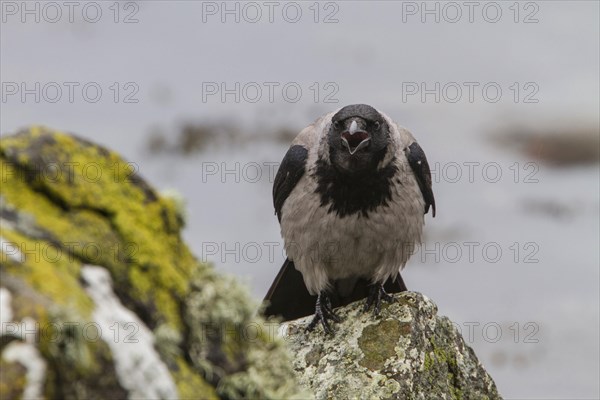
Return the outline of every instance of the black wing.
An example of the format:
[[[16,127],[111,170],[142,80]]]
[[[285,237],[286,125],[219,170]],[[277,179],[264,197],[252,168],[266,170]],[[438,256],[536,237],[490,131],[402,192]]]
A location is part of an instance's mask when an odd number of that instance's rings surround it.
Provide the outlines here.
[[[312,313],[317,296],[311,296],[306,287],[301,273],[295,267],[292,261],[286,259],[264,299],[268,306],[264,311],[264,316],[279,316],[287,320],[295,319]],[[294,145],[289,148],[282,161],[275,178],[273,188],[273,201],[276,215],[281,223],[282,208],[286,200],[304,173],[308,156],[308,150],[300,145]]]
[[[432,208],[432,214],[435,218],[436,212],[435,200],[432,189],[432,184],[430,168],[428,164],[427,159],[423,150],[416,141],[405,149],[406,156],[413,172],[416,178],[425,202],[425,208],[424,212],[425,214],[429,211],[430,205]]]
[[[273,200],[275,209],[279,222],[281,222],[281,213],[284,202],[290,194],[304,173],[309,151],[304,147],[300,145],[295,145],[290,147],[283,159],[276,175],[273,188]]]

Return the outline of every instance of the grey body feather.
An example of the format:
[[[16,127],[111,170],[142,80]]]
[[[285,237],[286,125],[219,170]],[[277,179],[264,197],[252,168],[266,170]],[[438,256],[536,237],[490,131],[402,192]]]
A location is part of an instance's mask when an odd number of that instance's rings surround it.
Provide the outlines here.
[[[317,160],[328,162],[329,147],[327,136],[334,112],[321,117],[297,136],[292,145],[300,145],[308,150],[305,171],[282,205],[280,218],[281,230],[288,257],[302,274],[306,287],[313,296],[333,287],[342,293],[351,289],[357,278],[365,278],[374,283],[382,284],[390,278],[395,278],[405,265],[417,245],[422,239],[426,201],[407,157],[408,147],[416,141],[408,130],[397,125],[388,117],[380,112],[389,126],[389,142],[385,154],[378,166],[379,170],[394,164],[396,171],[391,181],[391,197],[388,201],[365,214],[357,213],[341,217],[323,205],[318,193]]]

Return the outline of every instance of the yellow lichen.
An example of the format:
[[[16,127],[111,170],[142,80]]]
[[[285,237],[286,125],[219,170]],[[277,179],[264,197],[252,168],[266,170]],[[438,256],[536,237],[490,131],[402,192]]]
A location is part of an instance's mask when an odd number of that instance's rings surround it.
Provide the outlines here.
[[[36,127],[24,133],[2,139],[0,149],[2,156],[2,187],[0,194],[7,205],[31,216],[35,226],[60,242],[56,246],[66,254],[70,251],[79,261],[108,267],[114,279],[131,287],[130,292],[143,304],[156,300],[152,306],[159,312],[158,318],[180,329],[179,304],[174,299],[183,297],[188,292],[188,280],[192,269],[200,267],[179,238],[178,214],[172,201],[162,199],[151,190],[137,184],[135,166],[124,161],[114,153],[80,141],[71,136]],[[28,149],[37,147],[34,156]]]
[[[173,374],[178,390],[180,399],[193,399],[200,398],[209,400],[212,399],[218,399],[215,389],[211,386],[203,379],[199,375],[198,373],[190,369],[189,365],[181,359],[177,359],[177,371]]]
[[[159,195],[141,179],[135,165],[125,161],[117,154],[87,141],[42,127],[34,128],[0,139],[0,208],[4,219],[1,234],[6,240],[15,243],[24,256],[23,260],[13,260],[9,254],[0,252],[2,273],[21,281],[43,299],[32,300],[33,308],[22,307],[23,299],[15,296],[15,317],[29,316],[50,327],[46,337],[53,337],[66,322],[90,322],[93,306],[80,279],[80,268],[86,264],[101,265],[110,271],[115,292],[125,306],[137,314],[156,333],[157,348],[174,378],[181,398],[214,398],[223,393],[253,394],[257,397],[285,397],[295,389],[292,372],[281,348],[273,345],[262,333],[256,340],[249,341],[240,334],[240,328],[255,320],[253,308],[242,286],[230,279],[223,279],[205,264],[198,262],[181,239],[180,232],[183,222],[182,202]],[[116,380],[111,352],[103,341],[81,340],[81,332],[76,330],[73,337],[63,335],[61,340],[41,339],[38,348],[49,364],[45,393],[47,397],[91,397],[99,387],[111,387],[115,398],[126,396]],[[206,328],[211,325],[225,328],[219,336],[206,341]],[[217,385],[206,373],[210,368],[227,374]],[[274,352],[277,372],[270,371],[273,361],[266,358]]]
[[[1,235],[10,242],[16,244],[22,253],[22,262],[6,262],[10,259],[8,255],[2,255],[3,259],[2,265],[8,273],[21,278],[39,293],[46,296],[58,305],[76,310],[84,317],[89,317],[93,308],[93,303],[82,288],[78,280],[80,264],[75,261],[69,262],[68,256],[59,252],[49,243],[44,241],[31,239],[19,233],[4,228]]]

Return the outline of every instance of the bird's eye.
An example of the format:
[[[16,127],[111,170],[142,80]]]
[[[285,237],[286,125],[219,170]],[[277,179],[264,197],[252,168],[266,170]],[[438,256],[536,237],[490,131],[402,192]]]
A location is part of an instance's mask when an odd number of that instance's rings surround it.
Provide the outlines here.
[[[374,126],[374,127],[377,131],[380,127],[380,123],[377,121],[375,121]]]
[[[334,129],[338,129],[339,127],[339,121],[334,121],[333,120],[332,125]]]

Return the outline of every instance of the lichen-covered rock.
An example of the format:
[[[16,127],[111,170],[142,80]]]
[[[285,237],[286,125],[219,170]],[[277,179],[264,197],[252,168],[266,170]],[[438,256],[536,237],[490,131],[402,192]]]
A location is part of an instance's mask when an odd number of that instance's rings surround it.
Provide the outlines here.
[[[346,399],[500,399],[495,384],[479,362],[472,349],[466,345],[461,335],[448,318],[438,316],[436,304],[419,293],[406,292],[395,296],[395,303],[383,306],[380,316],[374,317],[372,313],[362,313],[364,302],[356,302],[336,311],[343,321],[335,326],[334,335],[326,335],[320,327],[309,333],[304,330],[309,319],[298,320],[288,324],[286,340],[294,355],[294,368],[302,384],[313,390],[317,399],[341,398]]]
[[[2,373],[0,377],[0,398],[176,398],[289,398],[298,393],[290,359],[281,341],[262,335],[249,342],[239,334],[241,328],[264,322],[255,316],[255,307],[240,284],[215,273],[211,267],[197,261],[180,238],[184,215],[177,201],[159,194],[141,178],[135,165],[125,161],[116,153],[83,139],[38,127],[0,138],[0,314],[2,325],[0,344]]]

